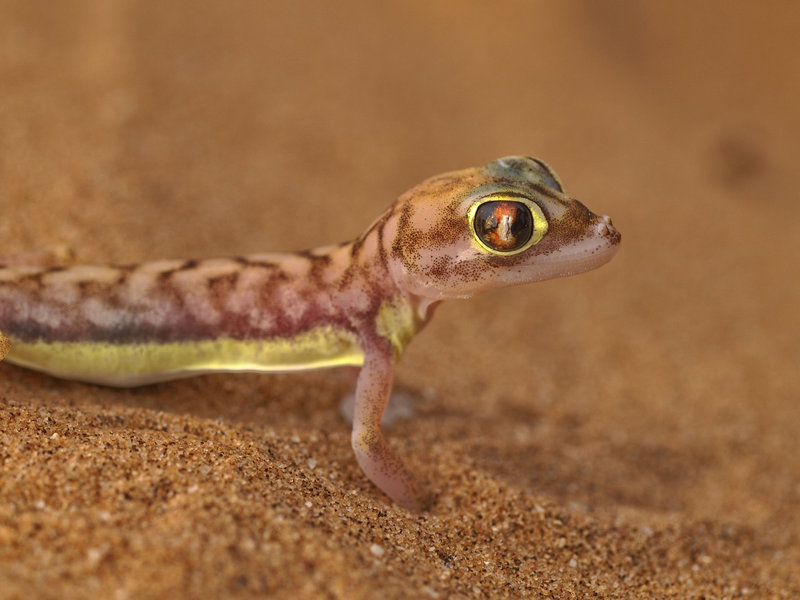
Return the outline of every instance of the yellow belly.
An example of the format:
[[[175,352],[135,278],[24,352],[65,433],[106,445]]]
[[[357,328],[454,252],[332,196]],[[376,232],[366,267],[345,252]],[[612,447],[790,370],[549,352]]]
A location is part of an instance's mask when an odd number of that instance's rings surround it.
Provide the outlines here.
[[[220,372],[275,372],[363,364],[363,355],[352,332],[326,325],[308,331],[291,338],[246,341],[228,338],[200,341],[157,343],[116,344],[105,342],[24,342],[12,339],[8,362],[47,373],[53,376],[105,385],[124,387],[142,385],[205,373]]]

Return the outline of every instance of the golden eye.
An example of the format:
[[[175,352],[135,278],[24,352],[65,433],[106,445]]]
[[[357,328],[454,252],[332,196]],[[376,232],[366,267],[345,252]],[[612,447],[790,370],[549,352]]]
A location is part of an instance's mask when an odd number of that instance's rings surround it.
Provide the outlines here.
[[[470,221],[478,243],[485,249],[493,253],[506,255],[519,253],[541,240],[547,230],[547,222],[539,206],[525,198],[512,197],[507,199],[486,200],[475,204],[470,211]]]

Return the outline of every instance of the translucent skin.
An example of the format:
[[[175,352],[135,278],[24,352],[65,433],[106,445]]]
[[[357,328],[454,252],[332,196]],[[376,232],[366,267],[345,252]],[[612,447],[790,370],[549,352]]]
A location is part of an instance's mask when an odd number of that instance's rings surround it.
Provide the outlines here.
[[[0,268],[0,327],[12,343],[6,360],[57,376],[107,385],[132,386],[208,372],[233,371],[279,371],[343,365],[361,365],[355,400],[352,446],[362,471],[395,502],[410,508],[424,508],[428,498],[412,474],[384,439],[379,422],[391,394],[393,364],[409,341],[432,315],[432,307],[443,299],[469,297],[485,290],[574,274],[600,266],[612,258],[621,240],[608,217],[595,215],[577,201],[566,196],[556,175],[543,162],[527,157],[506,157],[482,166],[433,177],[405,193],[355,241],[303,252],[201,260],[171,260],[124,266],[52,266],[52,257],[10,256]],[[530,236],[513,229],[527,245],[503,238],[512,228],[504,226],[480,240],[472,220],[482,202],[500,198],[499,219],[506,220],[523,211],[535,230]],[[502,248],[493,249],[491,240],[502,240]]]

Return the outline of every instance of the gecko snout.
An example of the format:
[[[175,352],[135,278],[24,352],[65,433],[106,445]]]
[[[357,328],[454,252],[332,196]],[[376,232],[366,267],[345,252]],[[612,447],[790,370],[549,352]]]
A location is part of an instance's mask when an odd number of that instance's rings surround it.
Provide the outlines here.
[[[621,238],[621,234],[614,226],[611,219],[608,215],[602,215],[599,217],[598,230],[599,235],[610,239],[611,243],[616,244],[620,242]]]

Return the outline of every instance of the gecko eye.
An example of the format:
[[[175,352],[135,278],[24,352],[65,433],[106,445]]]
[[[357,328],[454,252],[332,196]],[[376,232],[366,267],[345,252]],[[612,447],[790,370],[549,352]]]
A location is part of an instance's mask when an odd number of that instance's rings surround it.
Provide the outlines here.
[[[503,252],[508,252],[516,250],[526,244],[533,235],[533,218],[528,208],[523,204],[518,202],[498,201],[482,203],[477,209],[474,222],[475,231],[479,239],[491,249]]]
[[[492,199],[474,204],[469,213],[470,222],[477,242],[484,249],[494,254],[509,255],[521,252],[541,240],[547,230],[547,222],[539,206],[526,198],[516,197],[491,196]]]

